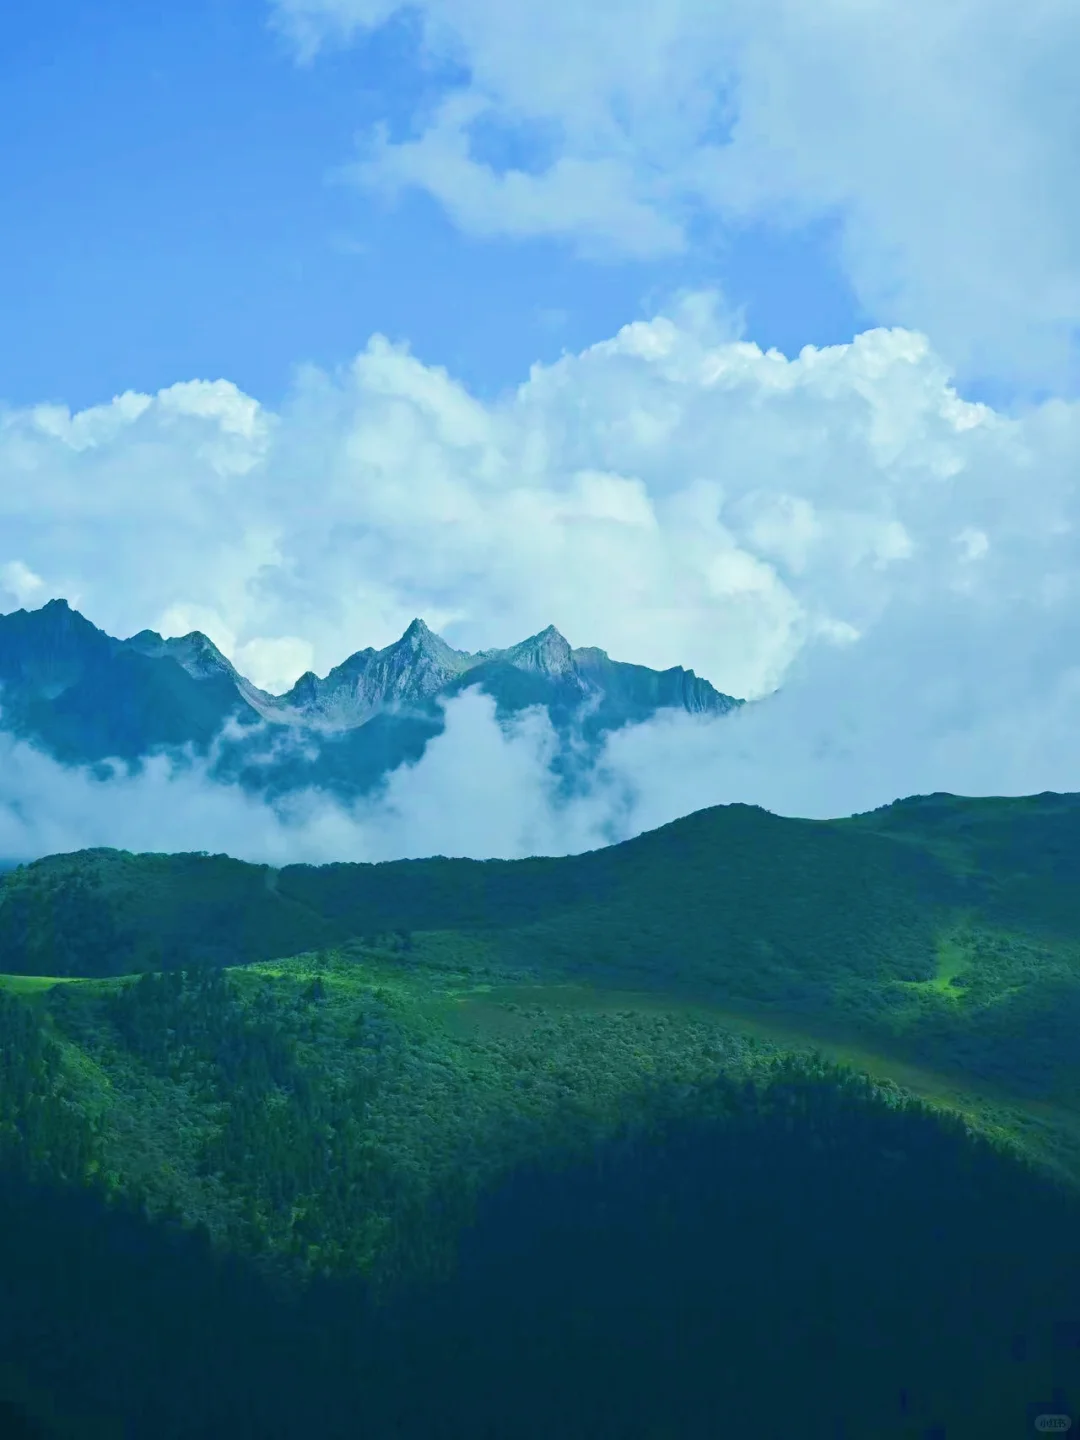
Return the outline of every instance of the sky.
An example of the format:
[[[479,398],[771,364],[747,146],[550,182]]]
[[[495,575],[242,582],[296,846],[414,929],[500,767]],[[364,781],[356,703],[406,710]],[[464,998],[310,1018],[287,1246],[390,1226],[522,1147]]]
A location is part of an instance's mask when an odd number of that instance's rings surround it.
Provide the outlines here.
[[[719,265],[764,342],[788,349],[849,338],[859,308],[836,260],[833,228],[826,218],[791,236],[757,224],[680,255],[611,254],[600,264],[580,260],[572,236],[522,234],[511,239],[463,231],[435,196],[415,189],[395,204],[340,177],[376,125],[406,137],[432,105],[457,88],[460,67],[419,61],[414,23],[404,13],[305,65],[275,22],[287,17],[259,0],[193,0],[181,7],[102,0],[42,0],[7,18],[0,62],[0,313],[6,342],[0,354],[0,397],[14,406],[56,400],[78,411],[130,389],[151,393],[184,378],[228,379],[265,405],[278,406],[304,361],[330,368],[351,358],[375,331],[405,342],[427,363],[445,366],[474,392],[490,397],[526,379],[531,365],[607,337],[678,288],[715,282]],[[530,162],[530,146],[492,133],[488,143],[503,164]]]
[[[97,843],[330,859],[433,853],[562,853],[735,798],[791,814],[842,814],[935,788],[973,794],[1080,788],[1071,734],[1078,680],[1080,407],[1079,13],[1070,0],[1038,0],[1021,13],[1003,0],[681,0],[555,0],[530,10],[482,0],[195,0],[184,8],[43,0],[6,20],[0,84],[0,612],[63,596],[109,633],[205,631],[255,682],[280,692],[308,667],[323,673],[357,648],[390,643],[417,614],[460,649],[506,646],[554,622],[571,641],[658,668],[681,664],[759,705],[710,726],[671,715],[613,738],[591,793],[560,810],[548,785],[543,719],[505,734],[477,696],[451,707],[446,734],[373,810],[346,815],[314,795],[287,818],[210,785],[197,767],[101,783],[22,752],[0,782],[0,851]]]

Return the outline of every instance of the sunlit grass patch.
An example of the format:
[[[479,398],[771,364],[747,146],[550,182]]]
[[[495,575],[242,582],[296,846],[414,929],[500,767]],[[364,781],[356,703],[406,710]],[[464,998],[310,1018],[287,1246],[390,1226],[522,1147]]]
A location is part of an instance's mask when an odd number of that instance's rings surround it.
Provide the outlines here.
[[[897,982],[907,989],[934,993],[953,1000],[961,1000],[966,988],[966,982],[960,979],[972,968],[972,948],[961,935],[953,934],[940,936],[937,943],[936,973],[928,979]]]
[[[79,977],[27,975],[0,974],[0,988],[12,994],[31,995],[50,989],[58,984],[83,983]]]

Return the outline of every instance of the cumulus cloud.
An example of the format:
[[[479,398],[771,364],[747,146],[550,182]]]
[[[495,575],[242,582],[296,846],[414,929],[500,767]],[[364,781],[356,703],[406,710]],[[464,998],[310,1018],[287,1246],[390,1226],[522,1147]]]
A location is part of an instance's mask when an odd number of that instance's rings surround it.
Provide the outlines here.
[[[34,603],[61,593],[110,633],[125,635],[149,625],[171,635],[199,627],[258,682],[284,686],[309,666],[323,673],[355,649],[392,641],[417,614],[463,649],[508,645],[554,622],[571,639],[653,667],[687,664],[730,693],[754,697],[778,686],[791,660],[812,636],[861,634],[897,587],[920,584],[941,566],[955,584],[1011,565],[1027,545],[1027,563],[1042,568],[1053,553],[1068,562],[1069,495],[1076,412],[1066,404],[1015,421],[959,399],[943,365],[917,333],[880,330],[790,360],[734,338],[728,317],[709,295],[688,295],[666,316],[625,326],[614,338],[534,371],[514,393],[484,404],[448,375],[378,336],[337,375],[305,369],[280,414],[270,414],[226,382],[121,398],[75,415],[37,408],[0,413],[0,524],[8,575],[41,577]],[[978,529],[989,549],[977,558],[957,536]],[[1037,494],[1025,481],[1038,465]]]
[[[682,664],[758,704],[714,724],[670,716],[612,737],[590,784],[571,802],[551,788],[549,731],[537,715],[505,734],[476,695],[462,698],[419,766],[396,774],[385,797],[354,813],[312,794],[276,811],[161,757],[106,784],[8,743],[0,855],[27,835],[38,852],[98,842],[141,848],[223,849],[255,858],[376,858],[438,852],[505,856],[591,848],[702,806],[738,798],[792,814],[841,814],[929,788],[988,793],[1079,788],[1073,727],[1080,660],[1080,404],[1055,399],[1014,417],[959,399],[946,366],[917,332],[879,329],[791,360],[743,341],[711,297],[690,294],[668,313],[534,372],[514,393],[484,404],[448,375],[378,337],[337,375],[306,369],[276,415],[227,384],[178,386],[71,415],[52,406],[0,414],[0,580],[7,609],[62,593],[111,634],[203,628],[255,681],[283,687],[308,665],[322,673],[361,646],[389,643],[416,614],[466,650],[510,644],[553,621],[573,642],[658,668]]]
[[[755,219],[793,227],[822,216],[839,219],[843,260],[857,297],[876,321],[924,330],[962,374],[1053,386],[1076,374],[1076,334],[1080,319],[1080,202],[1073,175],[1080,142],[1080,89],[1073,83],[1080,52],[1080,12],[1070,0],[1039,0],[1021,13],[1007,0],[759,0],[591,3],[563,0],[525,7],[484,0],[271,0],[274,19],[305,61],[409,11],[420,18],[420,60],[452,63],[466,76],[405,136],[377,127],[350,173],[364,185],[391,190],[420,186],[442,202],[459,225],[476,235],[558,235],[593,253],[666,256],[687,246],[695,218],[706,214],[732,226]],[[492,129],[538,136],[538,164],[498,168],[484,154],[483,133]]]

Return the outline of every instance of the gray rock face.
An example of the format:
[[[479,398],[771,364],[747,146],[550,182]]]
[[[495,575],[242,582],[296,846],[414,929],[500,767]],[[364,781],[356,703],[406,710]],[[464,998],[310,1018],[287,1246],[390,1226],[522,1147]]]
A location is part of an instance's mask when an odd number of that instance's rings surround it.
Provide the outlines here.
[[[121,643],[151,658],[172,657],[194,678],[201,679],[224,674],[238,679],[238,673],[227,659],[203,633],[194,631],[183,637],[165,639],[153,630],[143,630]]]
[[[553,678],[563,678],[575,673],[574,655],[569,643],[554,626],[549,625],[543,631],[504,651],[486,652],[488,657],[501,659],[517,668]]]
[[[545,707],[558,733],[596,742],[606,733],[671,707],[695,714],[724,715],[742,703],[680,666],[663,672],[615,660],[595,647],[574,649],[553,625],[511,647],[470,653],[454,649],[417,618],[391,646],[358,650],[322,678],[308,671],[282,696],[273,696],[248,682],[201,631],[170,639],[146,629],[123,641],[108,636],[59,599],[39,609],[0,616],[0,698],[5,726],[67,761],[90,762],[112,757],[135,758],[161,748],[189,745],[204,753],[231,715],[248,728],[263,723],[298,732],[312,741],[269,763],[253,758],[262,741],[231,740],[220,747],[219,775],[268,792],[317,783],[343,795],[367,791],[405,760],[414,760],[445,724],[439,702],[475,685],[493,697],[503,718],[536,704]]]
[[[370,648],[354,653],[322,679],[307,671],[281,699],[282,714],[299,715],[311,725],[334,729],[348,729],[362,724],[384,709],[406,707],[431,698],[475,663],[475,658],[451,647],[418,619],[412,622],[399,640],[379,651]]]
[[[152,659],[172,658],[193,678],[199,680],[214,679],[233,683],[240,697],[264,719],[277,719],[281,711],[280,700],[255,686],[242,676],[206,635],[196,630],[182,637],[163,638],[156,632],[147,629],[139,632],[120,644]]]
[[[281,700],[280,718],[297,717],[310,724],[336,730],[351,729],[388,710],[428,709],[425,703],[440,695],[451,695],[475,683],[499,700],[503,697],[496,677],[509,669],[539,681],[544,699],[572,705],[575,695],[583,705],[606,698],[619,699],[634,712],[674,706],[692,713],[726,713],[740,702],[715,690],[708,682],[679,667],[663,672],[611,660],[604,651],[594,647],[574,649],[553,625],[511,647],[471,653],[453,649],[419,619],[413,621],[400,639],[382,650],[365,649],[351,656],[322,679],[308,671]]]

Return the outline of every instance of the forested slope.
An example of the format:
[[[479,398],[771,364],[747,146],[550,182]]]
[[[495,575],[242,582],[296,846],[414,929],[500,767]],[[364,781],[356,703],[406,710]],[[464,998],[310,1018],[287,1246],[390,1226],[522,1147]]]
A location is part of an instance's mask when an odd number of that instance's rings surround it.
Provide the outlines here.
[[[566,967],[652,975],[660,985],[695,979],[725,983],[732,974],[827,976],[842,971],[916,979],[933,973],[935,914],[952,899],[949,876],[935,861],[888,837],[847,833],[826,823],[783,819],[752,806],[709,809],[620,845],[572,857],[503,861],[447,859],[287,867],[278,871],[216,855],[144,855],[100,849],[42,859],[0,878],[0,967],[18,973],[94,976],[204,962],[238,963],[394,931],[456,930],[497,942],[501,954],[553,971]]]
[[[640,1234],[654,1237],[721,1153],[740,1168],[738,1213],[802,1234],[809,1258],[772,1250],[764,1228],[754,1244],[777,1326],[807,1340],[784,1294],[785,1270],[841,1315],[866,1323],[859,1266],[836,1275],[799,1195],[820,1182],[820,1222],[873,1191],[882,1222],[864,1242],[879,1251],[895,1305],[875,1322],[895,1363],[859,1362],[878,1387],[862,1431],[853,1399],[846,1433],[871,1440],[920,1434],[881,1409],[892,1372],[916,1375],[947,1410],[950,1363],[978,1378],[983,1416],[1020,1403],[1021,1388],[1054,1378],[1045,1346],[1035,1370],[999,1373],[1002,1352],[1040,1313],[1067,1321],[1067,1266],[1051,1281],[1051,1252],[1080,1221],[1080,931],[1069,928],[1071,796],[1015,802],[929,797],[845,822],[789,821],[743,805],[704,811],[620,846],[575,857],[507,862],[434,860],[274,870],[221,857],[84,852],[25,865],[0,882],[0,1163],[9,1183],[40,1188],[40,1216],[60,1214],[73,1196],[116,1216],[112,1230],[157,1256],[158,1235],[188,1235],[191,1263],[212,1290],[227,1258],[254,1268],[275,1304],[301,1305],[314,1284],[357,1286],[341,1314],[415,1303],[409,1323],[452,1392],[458,1373],[421,1317],[443,1311],[453,1333],[511,1333],[513,1304],[491,1269],[508,1225],[527,1250],[547,1214],[568,1216],[623,1169],[652,1200]],[[964,1286],[978,1285],[972,1236],[1003,1246],[1005,1235],[1028,1259],[985,1283],[986,1320],[970,1355],[924,1317],[952,1315]],[[516,1280],[544,1314],[544,1285],[579,1243],[564,1225],[554,1252]],[[483,1320],[455,1277],[475,1246],[491,1307]],[[777,1360],[788,1380],[819,1396],[823,1438],[830,1400],[807,1369]],[[730,1403],[762,1358],[743,1352],[735,1327]],[[633,1197],[613,1190],[601,1205],[630,1234]],[[546,1417],[561,1433],[591,1435],[583,1411]],[[561,1304],[564,1316],[606,1303],[591,1290]],[[206,1415],[232,1413],[223,1370]],[[29,1290],[6,1324],[17,1334],[37,1302]],[[421,1404],[401,1434],[437,1434]],[[393,1405],[376,1371],[365,1378],[370,1403]],[[184,1434],[182,1418],[159,1419],[143,1434]],[[644,1173],[665,1154],[674,1168],[665,1182]],[[303,1399],[293,1396],[291,1430],[303,1434]],[[1023,843],[1009,842],[1010,814],[1028,826]],[[543,1215],[528,1196],[556,1187]],[[646,1294],[652,1260],[636,1259]],[[33,1205],[17,1224],[36,1235]],[[519,1414],[510,1434],[532,1434]]]

